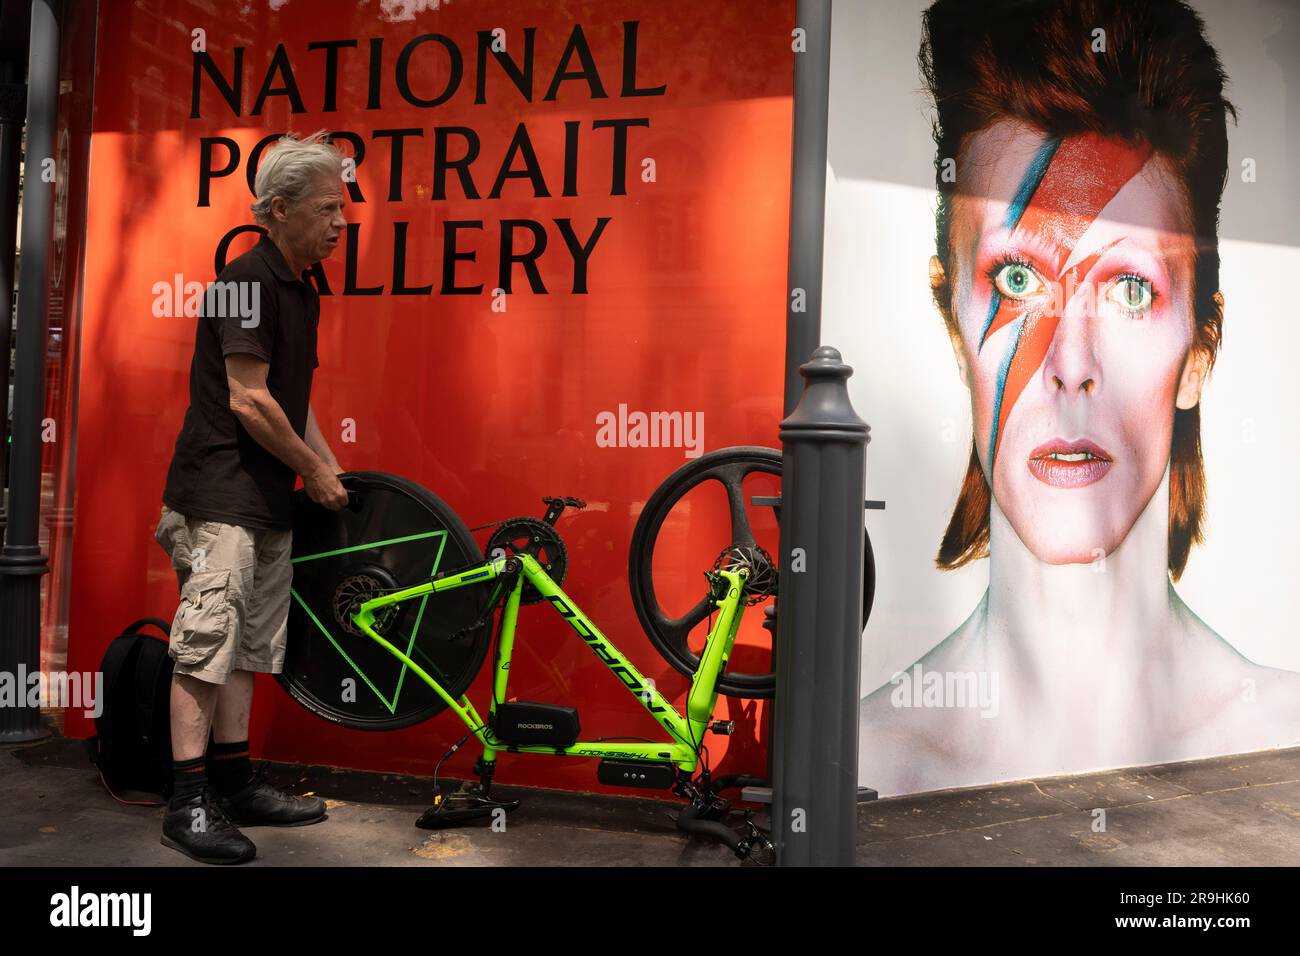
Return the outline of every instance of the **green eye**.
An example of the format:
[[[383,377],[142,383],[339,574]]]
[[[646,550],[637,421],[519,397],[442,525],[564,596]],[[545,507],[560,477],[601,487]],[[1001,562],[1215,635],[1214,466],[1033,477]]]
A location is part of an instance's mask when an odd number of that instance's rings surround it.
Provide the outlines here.
[[[1153,293],[1150,282],[1137,276],[1123,276],[1116,281],[1107,292],[1107,297],[1125,310],[1132,312],[1143,312],[1150,308],[1153,298]]]
[[[1020,263],[1007,263],[998,270],[994,277],[995,286],[1002,295],[1016,299],[1029,298],[1043,291],[1043,283],[1032,269]]]

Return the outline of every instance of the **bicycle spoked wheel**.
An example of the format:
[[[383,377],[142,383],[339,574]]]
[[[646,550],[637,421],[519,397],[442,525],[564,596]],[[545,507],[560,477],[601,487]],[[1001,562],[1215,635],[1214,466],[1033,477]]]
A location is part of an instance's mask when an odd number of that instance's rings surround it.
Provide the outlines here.
[[[444,502],[418,484],[388,473],[361,471],[339,475],[351,498],[348,508],[335,512],[313,503],[302,489],[294,495],[293,578],[286,659],[279,681],[297,701],[326,720],[361,730],[390,730],[414,725],[443,711],[447,704],[410,668],[353,625],[349,615],[363,602],[381,593],[421,584],[435,575],[483,563],[482,553],[462,521]],[[456,699],[466,691],[482,665],[490,643],[490,623],[482,620],[494,586],[470,586],[406,601],[377,616],[375,630],[414,661]]]
[[[766,542],[756,541],[755,527],[760,509],[747,500],[746,477],[756,473],[775,476],[760,493],[779,496],[782,455],[779,450],[754,446],[725,448],[699,457],[671,474],[646,502],[633,532],[629,561],[629,578],[634,608],[652,644],[675,670],[692,677],[699,665],[699,656],[689,644],[692,637],[700,644],[712,606],[703,577],[697,573],[707,570],[707,565],[691,568],[690,582],[696,582],[698,602],[679,616],[665,612],[655,581],[655,552],[666,525],[676,521],[694,530],[682,511],[699,510],[700,503],[683,501],[698,487],[716,482],[726,494],[720,498],[728,527],[705,551],[720,555],[714,565],[749,567],[752,581],[769,581],[777,551],[777,540],[769,527]],[[751,653],[746,664],[735,651],[717,686],[722,694],[744,698],[768,698],[776,692],[770,649],[757,658],[770,669],[765,671],[739,669],[753,666],[757,656]],[[871,611],[875,586],[875,566],[870,540],[864,531],[863,627]],[[776,581],[747,598],[751,605],[776,598]],[[756,616],[760,609],[751,607],[746,616]]]

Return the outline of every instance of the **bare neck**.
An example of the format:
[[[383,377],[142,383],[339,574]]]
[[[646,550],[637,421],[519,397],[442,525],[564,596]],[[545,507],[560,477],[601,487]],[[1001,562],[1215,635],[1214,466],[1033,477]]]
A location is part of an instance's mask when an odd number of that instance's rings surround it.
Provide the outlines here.
[[[293,275],[300,276],[302,272],[306,270],[311,263],[304,261],[298,257],[287,243],[282,235],[272,229],[268,233],[268,237],[279,250]]]
[[[1163,653],[1177,628],[1174,593],[1167,574],[1168,546],[1168,469],[1160,485],[1118,548],[1088,564],[1051,565],[1044,563],[1028,550],[994,500],[991,510],[989,588],[987,609],[988,633],[1018,665],[1046,680],[1049,675],[1072,674],[1075,680],[1091,672],[1109,672]]]

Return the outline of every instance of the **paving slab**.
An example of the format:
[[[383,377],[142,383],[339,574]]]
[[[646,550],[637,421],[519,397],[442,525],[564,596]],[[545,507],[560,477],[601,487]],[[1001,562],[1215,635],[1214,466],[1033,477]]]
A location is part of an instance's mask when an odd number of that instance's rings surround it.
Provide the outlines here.
[[[861,865],[1094,866],[1300,866],[1300,747],[1204,760],[892,798],[860,806],[856,862]]]
[[[859,865],[1012,866],[1295,866],[1300,864],[1300,747],[1207,760],[891,798],[859,805],[856,861]],[[676,831],[677,802],[499,786],[493,792],[524,802],[499,828],[486,821],[443,832],[420,830],[413,823],[433,798],[430,778],[268,763],[264,771],[276,785],[323,796],[329,809],[326,821],[306,828],[249,828],[259,854],[251,866],[742,866],[724,846]],[[160,844],[162,808],[120,804],[105,791],[80,742],[56,736],[37,744],[0,746],[0,866],[203,866]]]

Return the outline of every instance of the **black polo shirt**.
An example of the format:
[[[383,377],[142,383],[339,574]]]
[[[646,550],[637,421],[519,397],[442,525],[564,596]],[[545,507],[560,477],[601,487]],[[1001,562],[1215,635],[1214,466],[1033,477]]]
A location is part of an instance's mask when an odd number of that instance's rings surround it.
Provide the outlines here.
[[[186,516],[258,529],[291,527],[291,496],[296,477],[293,470],[258,443],[230,410],[225,356],[238,353],[251,354],[269,362],[267,386],[299,437],[305,435],[313,373],[316,366],[319,296],[309,282],[294,276],[279,249],[264,235],[254,248],[230,262],[207,291],[197,324],[189,387],[189,403],[167,475],[163,503]]]

